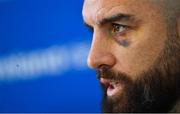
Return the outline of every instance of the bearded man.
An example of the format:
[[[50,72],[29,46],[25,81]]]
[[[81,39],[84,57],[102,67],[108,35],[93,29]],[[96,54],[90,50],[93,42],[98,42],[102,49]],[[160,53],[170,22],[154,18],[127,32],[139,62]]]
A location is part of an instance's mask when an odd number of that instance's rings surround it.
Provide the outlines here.
[[[88,58],[88,65],[92,68],[97,70],[97,78],[98,78],[103,91],[102,110],[104,112],[180,112],[180,39],[180,0],[84,0],[83,15],[84,22],[93,33],[93,39]]]

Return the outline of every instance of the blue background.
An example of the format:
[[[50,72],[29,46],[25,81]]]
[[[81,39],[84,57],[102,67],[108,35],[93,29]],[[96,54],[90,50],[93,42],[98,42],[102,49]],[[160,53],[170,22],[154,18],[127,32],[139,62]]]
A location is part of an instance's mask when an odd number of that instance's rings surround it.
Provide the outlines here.
[[[86,60],[91,41],[91,35],[86,29],[83,24],[82,17],[82,10],[83,0],[11,0],[0,0],[0,112],[100,112],[100,107],[101,95],[99,85],[95,75],[95,71],[90,70],[86,65]],[[54,50],[53,57],[57,55],[59,50],[64,49],[66,53],[59,53],[58,57],[62,57],[63,64],[56,65],[56,60],[59,58],[53,59],[55,62],[47,63],[45,68],[42,63],[38,64],[31,64],[36,58],[37,59],[35,63],[44,59],[48,58],[47,53],[48,53]],[[77,54],[76,46],[81,44],[86,47],[87,50],[82,50],[83,48],[78,48],[79,50]],[[22,60],[25,60],[23,67]],[[82,56],[82,60],[77,58]],[[32,60],[29,63],[28,60]]]

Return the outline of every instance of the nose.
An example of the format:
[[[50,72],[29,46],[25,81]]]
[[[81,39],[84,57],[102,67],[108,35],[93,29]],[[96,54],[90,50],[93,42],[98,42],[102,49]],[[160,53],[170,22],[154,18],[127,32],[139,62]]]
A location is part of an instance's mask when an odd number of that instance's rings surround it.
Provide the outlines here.
[[[89,67],[95,69],[101,68],[99,67],[102,66],[107,66],[109,68],[113,67],[115,65],[116,61],[115,57],[111,52],[111,44],[112,42],[108,41],[110,40],[105,37],[108,37],[103,34],[103,33],[101,34],[100,32],[96,31],[94,31],[92,45],[91,43],[91,48],[89,53],[87,62]]]

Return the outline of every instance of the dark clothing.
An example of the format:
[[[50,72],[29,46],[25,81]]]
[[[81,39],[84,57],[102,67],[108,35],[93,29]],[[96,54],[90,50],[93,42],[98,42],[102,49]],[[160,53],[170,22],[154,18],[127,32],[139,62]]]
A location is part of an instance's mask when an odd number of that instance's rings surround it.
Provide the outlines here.
[[[179,99],[173,108],[170,112],[171,113],[175,113],[180,112],[180,99]]]

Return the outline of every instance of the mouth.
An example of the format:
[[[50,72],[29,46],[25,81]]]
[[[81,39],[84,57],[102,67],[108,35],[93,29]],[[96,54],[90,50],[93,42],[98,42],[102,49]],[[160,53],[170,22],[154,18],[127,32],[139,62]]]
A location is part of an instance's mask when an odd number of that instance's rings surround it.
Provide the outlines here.
[[[123,87],[122,83],[112,80],[103,78],[100,78],[100,82],[103,86],[104,88],[105,86],[106,93],[108,97],[116,96],[116,95],[121,93],[123,88]]]

